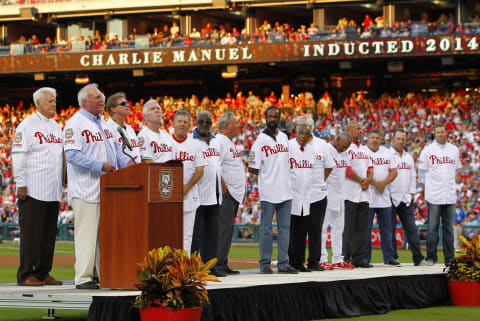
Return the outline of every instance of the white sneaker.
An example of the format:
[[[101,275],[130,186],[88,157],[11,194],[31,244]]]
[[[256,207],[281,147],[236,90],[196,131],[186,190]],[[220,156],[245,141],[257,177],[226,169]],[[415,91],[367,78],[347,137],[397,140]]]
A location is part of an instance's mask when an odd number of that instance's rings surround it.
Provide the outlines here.
[[[418,266],[432,266],[433,264],[433,262],[429,261],[425,261],[427,260],[423,259],[417,264],[415,265]]]

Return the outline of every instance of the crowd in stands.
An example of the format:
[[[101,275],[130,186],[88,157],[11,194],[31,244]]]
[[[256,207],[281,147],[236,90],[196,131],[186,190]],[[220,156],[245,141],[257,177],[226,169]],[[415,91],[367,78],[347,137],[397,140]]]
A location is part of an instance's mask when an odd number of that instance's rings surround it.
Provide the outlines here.
[[[464,225],[466,235],[478,234],[478,229],[470,226],[480,226],[480,94],[476,90],[447,92],[392,94],[385,93],[377,98],[368,98],[361,92],[353,93],[344,100],[343,105],[334,106],[327,91],[316,100],[312,92],[304,92],[290,98],[286,101],[272,92],[266,97],[255,96],[251,91],[247,95],[240,91],[235,96],[228,93],[225,97],[213,99],[206,96],[200,99],[195,95],[185,98],[157,97],[162,107],[164,118],[164,128],[171,132],[174,112],[178,109],[186,109],[191,113],[193,122],[198,111],[207,109],[214,115],[214,128],[219,117],[226,111],[234,111],[241,120],[241,133],[236,142],[246,164],[249,151],[258,134],[264,128],[263,113],[271,104],[279,107],[283,112],[281,128],[294,138],[293,121],[296,116],[308,114],[315,116],[315,135],[327,140],[344,129],[347,120],[357,120],[361,122],[366,133],[373,128],[382,128],[385,132],[385,145],[390,147],[391,131],[398,126],[407,129],[407,150],[416,160],[424,146],[432,140],[434,122],[444,122],[450,132],[449,141],[459,147],[463,166],[457,177],[458,197],[456,223]],[[18,222],[18,214],[16,206],[10,154],[11,141],[16,125],[29,114],[35,112],[35,108],[20,102],[17,106],[7,105],[0,109],[0,155],[2,193],[0,214],[2,223]],[[256,181],[247,173],[247,195],[237,214],[236,224],[259,224],[260,211],[258,190]],[[144,101],[130,102],[132,113],[126,121],[138,131],[143,127],[142,107]],[[417,225],[425,224],[427,209],[419,188],[414,201]],[[62,127],[78,108],[70,106],[60,110],[54,117]],[[69,223],[74,219],[64,197],[58,223]]]
[[[375,38],[387,38],[410,37],[433,35],[468,34],[480,32],[480,17],[476,16],[469,18],[467,23],[457,24],[451,13],[448,17],[443,13],[438,20],[429,22],[425,20],[414,22],[412,20],[396,22],[390,27],[385,24],[383,16],[372,18],[367,14],[361,23],[346,17],[341,17],[336,26],[329,27],[325,30],[321,30],[312,23],[295,27],[287,23],[276,22],[272,24],[266,20],[248,35],[246,28],[239,30],[235,26],[228,30],[223,25],[213,26],[210,22],[200,28],[193,28],[189,34],[182,34],[177,23],[166,24],[161,28],[153,27],[145,34],[138,34],[137,29],[133,28],[130,34],[121,38],[117,35],[102,35],[97,29],[93,36],[81,36],[75,39],[71,36],[68,40],[48,36],[41,40],[34,34],[27,36],[20,36],[16,43],[24,45],[24,52],[35,53],[58,52],[76,50],[101,50],[144,47],[167,47],[190,46],[227,45],[261,43],[280,43],[302,41],[358,39]],[[13,46],[9,51],[5,49],[2,53],[18,54]]]

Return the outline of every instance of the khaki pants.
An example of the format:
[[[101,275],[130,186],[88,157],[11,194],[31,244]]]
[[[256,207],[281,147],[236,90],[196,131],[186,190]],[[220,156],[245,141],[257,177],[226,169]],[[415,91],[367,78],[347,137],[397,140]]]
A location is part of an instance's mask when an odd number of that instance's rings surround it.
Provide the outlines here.
[[[77,285],[92,281],[94,277],[98,277],[100,273],[100,260],[99,237],[99,229],[100,203],[92,203],[86,202],[78,198],[73,198],[72,203],[75,219],[75,228],[74,232],[75,246],[75,254],[76,258],[75,267],[75,284]]]
[[[193,229],[194,229],[195,215],[196,211],[194,210],[192,211],[184,211],[183,216],[184,214],[183,221],[183,247],[190,255],[192,241]]]

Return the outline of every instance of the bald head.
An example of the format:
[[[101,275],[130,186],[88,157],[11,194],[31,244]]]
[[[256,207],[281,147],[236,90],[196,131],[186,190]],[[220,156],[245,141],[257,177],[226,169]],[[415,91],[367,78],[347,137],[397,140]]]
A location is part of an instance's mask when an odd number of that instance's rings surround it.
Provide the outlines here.
[[[352,141],[357,142],[358,142],[361,135],[362,129],[360,123],[359,123],[356,121],[351,121],[353,122],[349,122],[346,129],[348,133],[352,136]]]

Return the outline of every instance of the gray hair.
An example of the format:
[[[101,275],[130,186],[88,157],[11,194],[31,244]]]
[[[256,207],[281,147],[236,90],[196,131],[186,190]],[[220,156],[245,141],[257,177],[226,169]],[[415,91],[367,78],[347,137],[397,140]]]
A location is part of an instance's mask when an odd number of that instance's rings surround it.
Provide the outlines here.
[[[299,123],[309,125],[312,131],[314,127],[314,122],[312,118],[308,116],[302,115],[304,116],[299,116],[295,118],[294,123],[295,125],[299,125]]]
[[[160,106],[157,100],[153,99],[151,99],[144,103],[142,110],[142,113],[145,119],[145,116],[147,112],[148,107],[153,104],[156,104]]]
[[[205,115],[206,115],[210,121],[211,119],[212,121],[212,115],[209,111],[205,110],[202,110],[198,112],[197,115],[197,120],[200,116]]]
[[[179,116],[183,115],[188,117],[189,123],[191,120],[190,112],[189,114],[186,110],[181,109],[176,111],[173,119],[173,122],[175,122],[176,118]]]
[[[297,135],[298,133],[302,127],[306,127],[308,129],[310,136],[312,133],[312,126],[311,126],[307,123],[303,123],[296,125],[296,129]]]
[[[234,116],[235,116],[233,112],[228,111],[221,115],[218,122],[218,129],[221,130],[225,129],[225,128],[231,121]]]
[[[345,139],[349,141],[350,142],[352,142],[353,139],[351,134],[347,132],[342,132],[337,135],[336,135],[334,139],[337,140],[345,140]]]
[[[44,99],[45,93],[49,93],[56,97],[56,91],[54,88],[48,87],[42,87],[34,92],[33,95],[33,101],[36,107],[37,107],[37,101]]]
[[[92,83],[88,84],[82,88],[79,91],[77,96],[79,104],[80,107],[84,107],[82,105],[82,101],[87,99],[88,97],[88,89],[93,88],[94,88],[98,89],[98,85],[95,83]]]

